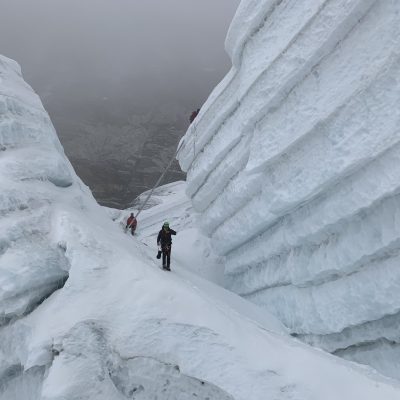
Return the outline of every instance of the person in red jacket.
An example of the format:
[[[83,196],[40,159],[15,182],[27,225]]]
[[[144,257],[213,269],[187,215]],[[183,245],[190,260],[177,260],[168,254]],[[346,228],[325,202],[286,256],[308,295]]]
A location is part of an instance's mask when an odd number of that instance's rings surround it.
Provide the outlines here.
[[[131,230],[131,233],[133,236],[137,227],[137,220],[134,215],[135,214],[131,213],[130,216],[127,221],[126,225],[126,229],[130,228],[129,229]]]

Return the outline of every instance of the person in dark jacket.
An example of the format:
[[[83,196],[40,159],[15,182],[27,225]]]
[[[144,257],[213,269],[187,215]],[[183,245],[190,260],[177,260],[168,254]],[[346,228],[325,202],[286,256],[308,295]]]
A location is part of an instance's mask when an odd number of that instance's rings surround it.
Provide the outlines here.
[[[161,249],[162,253],[162,257],[163,269],[170,271],[171,250],[172,242],[172,235],[176,235],[176,231],[172,230],[169,226],[169,222],[165,222],[157,237],[157,244]]]
[[[129,229],[131,230],[131,233],[133,236],[137,227],[137,220],[134,215],[135,214],[131,213],[130,216],[127,221],[126,225],[126,229],[130,228]]]
[[[196,118],[198,115],[200,111],[200,109],[198,109],[194,111],[193,110],[192,114],[191,114],[189,119],[190,123],[193,123]]]

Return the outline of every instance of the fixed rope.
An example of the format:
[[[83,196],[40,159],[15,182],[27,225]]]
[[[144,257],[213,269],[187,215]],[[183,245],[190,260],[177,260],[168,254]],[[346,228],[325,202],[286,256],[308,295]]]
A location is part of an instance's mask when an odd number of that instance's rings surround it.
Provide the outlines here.
[[[171,167],[174,161],[177,157],[182,147],[185,142],[185,140],[181,139],[181,144],[180,142],[179,146],[174,154],[171,158],[168,164],[159,178],[145,199],[145,200],[139,209],[135,216],[136,219],[139,215],[141,213],[153,194],[154,190],[158,187],[164,177]]]

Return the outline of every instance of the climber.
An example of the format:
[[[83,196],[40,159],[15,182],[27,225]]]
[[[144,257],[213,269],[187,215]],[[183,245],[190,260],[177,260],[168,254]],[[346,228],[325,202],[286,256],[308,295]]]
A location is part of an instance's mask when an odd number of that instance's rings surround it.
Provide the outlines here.
[[[172,244],[172,235],[177,235],[176,231],[170,229],[168,222],[165,222],[162,227],[158,235],[157,240],[157,244],[159,247],[159,255],[156,257],[159,258],[160,254],[160,250],[162,252],[162,257],[163,269],[170,271],[171,248]]]
[[[193,124],[193,122],[199,113],[200,112],[200,108],[196,110],[192,112],[192,113],[189,119],[191,124],[192,122]]]
[[[131,213],[130,216],[127,221],[125,229],[127,230],[129,227],[131,231],[131,233],[133,236],[135,232],[137,227],[137,220],[134,215],[135,214]]]

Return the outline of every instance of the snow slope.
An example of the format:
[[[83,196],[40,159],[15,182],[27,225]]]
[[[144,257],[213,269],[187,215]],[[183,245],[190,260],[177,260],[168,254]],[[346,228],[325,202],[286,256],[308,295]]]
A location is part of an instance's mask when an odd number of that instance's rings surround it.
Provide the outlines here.
[[[1,192],[0,226],[1,236],[0,275],[2,325],[0,329],[0,400],[55,400],[190,399],[328,399],[400,399],[400,386],[373,372],[309,347],[289,337],[273,316],[258,318],[259,309],[239,297],[174,265],[176,271],[167,273],[160,270],[154,258],[156,250],[125,234],[104,209],[97,205],[90,193],[76,176],[62,150],[48,116],[37,97],[22,79],[18,64],[0,56],[0,186]]]
[[[198,222],[198,217],[193,208],[189,199],[185,193],[186,189],[186,183],[181,181],[162,186],[156,189],[138,218],[139,222],[136,232],[136,237],[144,244],[158,250],[155,246],[158,233],[165,221],[169,221],[172,228],[181,233],[173,238],[173,259],[184,265],[194,273],[223,286],[223,258],[215,255],[208,238],[201,234],[197,228]],[[121,223],[121,228],[125,227],[127,218],[132,211],[136,216],[149,192],[145,192],[135,200],[135,207],[123,211],[109,209],[111,217]]]
[[[400,276],[399,261],[400,239],[399,207],[400,171],[400,2],[393,0],[317,0],[309,2],[290,0],[243,0],[230,29],[226,44],[233,63],[232,70],[211,95],[198,117],[185,136],[179,158],[181,166],[187,173],[187,191],[197,212],[201,213],[202,231],[210,237],[216,251],[226,257],[225,272],[226,285],[237,293],[271,311],[295,334],[305,340],[344,357],[372,365],[388,375],[399,378],[400,331],[392,328],[400,324]]]

